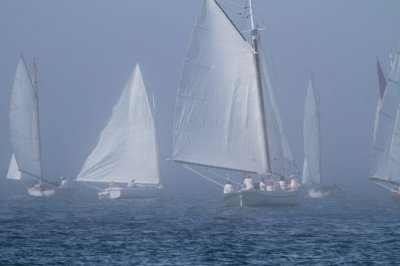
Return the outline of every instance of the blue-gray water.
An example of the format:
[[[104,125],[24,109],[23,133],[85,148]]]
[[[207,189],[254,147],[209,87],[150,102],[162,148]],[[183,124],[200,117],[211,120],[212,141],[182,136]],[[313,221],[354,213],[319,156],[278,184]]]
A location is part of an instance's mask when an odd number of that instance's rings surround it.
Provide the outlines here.
[[[9,197],[0,201],[0,264],[74,264],[105,265],[110,264],[197,265],[276,264],[354,264],[366,264],[372,262],[386,264],[394,264],[400,262],[400,204],[389,197],[376,197],[366,194],[348,195],[320,200],[302,199],[297,207],[277,208],[227,208],[222,206],[218,198],[212,199],[175,198],[168,195],[161,201],[103,201],[88,196],[82,197],[75,196],[67,199],[34,199],[27,197]]]

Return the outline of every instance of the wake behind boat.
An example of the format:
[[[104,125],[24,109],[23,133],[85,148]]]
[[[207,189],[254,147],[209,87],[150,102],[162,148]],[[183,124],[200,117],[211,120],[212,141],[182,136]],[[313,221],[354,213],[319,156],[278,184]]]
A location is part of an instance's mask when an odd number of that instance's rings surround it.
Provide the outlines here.
[[[133,198],[150,198],[162,196],[162,189],[159,162],[157,134],[155,115],[149,102],[145,86],[140,69],[139,64],[137,64],[123,90],[119,100],[116,104],[113,109],[112,115],[108,123],[101,133],[100,138],[96,146],[85,162],[76,180],[82,182],[86,182],[90,186],[99,190],[98,197],[104,199]]]
[[[274,182],[293,173],[295,164],[284,132],[261,45],[260,33],[254,22],[252,1],[249,0],[249,7],[245,9],[250,19],[251,35],[248,41],[236,27],[218,3],[213,0],[205,0],[194,27],[188,51],[185,59],[177,96],[174,118],[173,160],[182,164],[185,168],[210,181],[224,187],[216,178],[234,181],[238,173],[246,176],[247,187],[238,191],[225,191],[224,201],[227,205],[248,206],[292,205],[297,203],[298,195],[297,187],[292,191],[271,191],[249,188],[253,182],[252,176],[262,176]],[[217,173],[221,169],[227,176]],[[208,174],[202,173],[207,168]],[[195,169],[197,165],[200,169]]]
[[[10,163],[7,178],[22,182],[27,186],[28,194],[35,197],[49,197],[56,194],[57,185],[43,178],[42,165],[42,157],[40,131],[39,108],[39,100],[37,88],[36,64],[34,59],[33,70],[33,80],[30,76],[23,57],[21,55],[16,72],[12,92],[10,110],[10,132],[13,154]]]

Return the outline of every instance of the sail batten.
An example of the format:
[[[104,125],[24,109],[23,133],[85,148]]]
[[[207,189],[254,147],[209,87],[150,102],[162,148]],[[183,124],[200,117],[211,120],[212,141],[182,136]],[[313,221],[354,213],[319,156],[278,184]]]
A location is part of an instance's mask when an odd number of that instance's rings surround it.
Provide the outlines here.
[[[137,64],[124,88],[120,97],[114,108],[110,119],[108,123],[101,133],[100,138],[95,148],[87,159],[77,178],[77,181],[94,182],[114,182],[129,183],[134,179],[135,183],[155,185],[160,184],[160,180],[157,145],[155,119],[151,108],[139,65]]]

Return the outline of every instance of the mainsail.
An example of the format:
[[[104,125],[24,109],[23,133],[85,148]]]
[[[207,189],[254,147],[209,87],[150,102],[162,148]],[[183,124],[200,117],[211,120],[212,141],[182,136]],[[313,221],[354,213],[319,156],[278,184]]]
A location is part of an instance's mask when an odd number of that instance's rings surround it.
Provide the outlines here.
[[[157,138],[156,127],[152,109],[150,105],[139,65],[137,64],[128,81],[118,101],[113,109],[112,115],[108,123],[101,133],[99,140],[95,148],[87,159],[77,178],[77,181],[109,182],[111,181],[115,182],[128,183],[134,179],[135,183],[155,185],[160,183]]]
[[[378,106],[377,115],[374,131],[374,157],[376,161],[375,177],[391,180],[396,179],[400,180],[400,172],[397,172],[395,165],[396,163],[395,152],[398,141],[398,129],[396,129],[396,115],[398,112],[398,106],[400,102],[400,48],[393,59],[390,75],[387,81],[382,100]]]
[[[283,133],[278,111],[262,54],[257,56],[261,61],[259,71],[257,71],[254,53],[256,52],[240,33],[218,4],[213,0],[206,0],[195,24],[187,54],[185,60],[178,93],[174,118],[174,132],[173,159],[179,162],[263,174],[286,175],[285,157],[292,157],[288,144],[285,152],[283,142],[287,140]],[[262,86],[262,100],[258,89],[258,85]],[[266,129],[264,133],[263,119],[265,119]],[[263,114],[262,101],[265,109]]]
[[[319,95],[316,88],[313,83],[313,79],[310,79],[308,86],[305,103],[305,109],[303,129],[304,141],[304,151],[305,155],[303,168],[302,183],[305,184],[321,185],[321,152],[320,129]]]
[[[30,77],[25,63],[22,57],[21,57],[18,64],[15,77],[12,91],[10,111],[10,131],[12,148],[19,170],[23,173],[32,177],[38,178],[42,178],[42,172],[40,146],[39,123],[38,98],[36,89]]]

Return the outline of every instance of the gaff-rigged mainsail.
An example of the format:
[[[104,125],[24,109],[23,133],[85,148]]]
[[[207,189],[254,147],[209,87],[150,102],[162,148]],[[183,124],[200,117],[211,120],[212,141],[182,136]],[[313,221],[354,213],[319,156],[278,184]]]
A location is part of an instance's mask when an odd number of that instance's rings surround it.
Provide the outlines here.
[[[21,57],[18,64],[16,72],[12,91],[10,111],[10,134],[13,153],[19,170],[25,174],[37,178],[42,178],[41,154],[40,149],[39,119],[38,102],[38,98],[36,89],[30,77],[25,63],[22,57]]]
[[[256,68],[254,50],[232,23],[217,3],[212,0],[206,0],[195,24],[185,61],[178,91],[174,119],[174,134],[173,159],[180,162],[227,169],[264,174],[278,173],[283,174],[282,159],[283,155],[282,140],[279,130],[280,121],[276,114],[277,110],[273,96],[271,86],[263,86],[268,83],[264,73],[265,69],[261,63],[260,72]],[[258,81],[258,75],[261,75],[262,87],[266,113],[262,112]],[[267,136],[271,146],[266,153],[267,145],[265,136]],[[265,117],[268,131],[264,132],[263,123]]]

